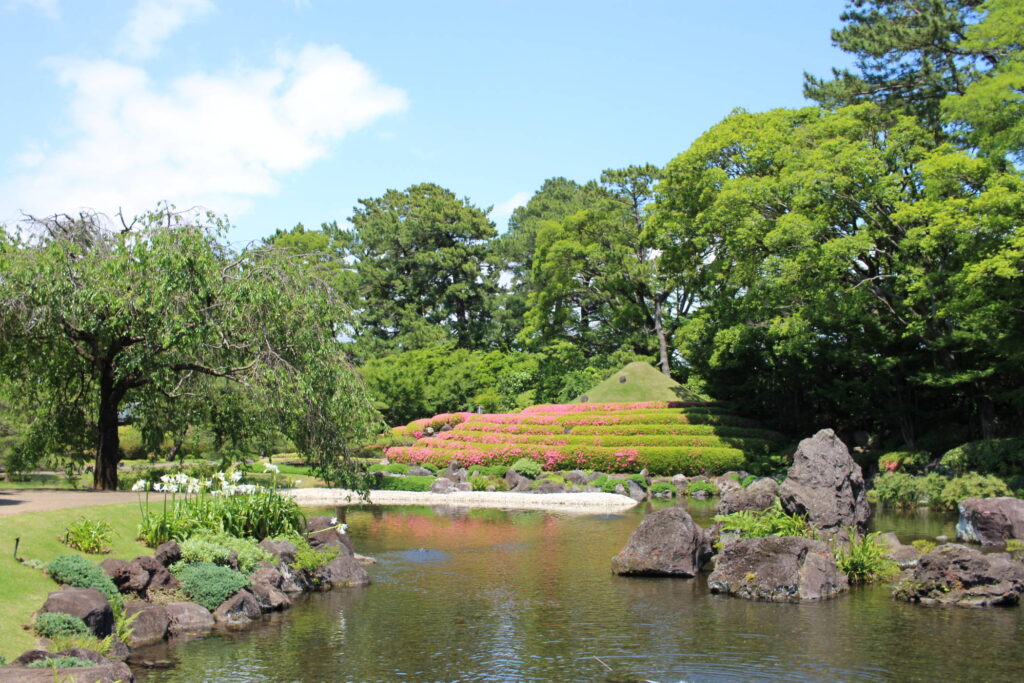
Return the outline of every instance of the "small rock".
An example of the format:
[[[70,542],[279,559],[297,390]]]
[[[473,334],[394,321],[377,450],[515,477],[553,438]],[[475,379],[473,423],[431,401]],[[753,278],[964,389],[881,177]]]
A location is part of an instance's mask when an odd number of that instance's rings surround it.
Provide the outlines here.
[[[276,557],[278,562],[282,564],[289,564],[295,560],[295,556],[297,552],[297,547],[292,543],[285,541],[273,541],[265,538],[259,545]]]
[[[540,494],[563,493],[567,490],[563,483],[551,482],[544,482],[537,486],[535,492]]]
[[[649,499],[649,494],[647,489],[631,479],[627,481],[627,495],[634,500],[638,502],[643,502]]]
[[[456,492],[457,490],[454,482],[445,477],[439,477],[431,484],[430,491],[436,494],[447,494]]]
[[[161,642],[167,637],[170,620],[166,606],[139,601],[130,601],[125,606],[125,614],[127,618],[138,614],[132,625],[132,631],[127,643],[131,647],[137,647]]]
[[[406,472],[406,476],[433,476],[433,472],[423,467],[417,466],[413,467]]]
[[[181,548],[177,542],[172,540],[158,546],[154,554],[154,558],[165,567],[169,567],[181,559]]]
[[[758,511],[771,507],[775,500],[778,490],[778,486],[774,479],[766,477],[755,480],[745,488],[739,486],[723,491],[722,496],[716,508],[716,513],[722,515],[729,514],[739,511]]]
[[[586,473],[581,470],[573,470],[564,475],[566,482],[583,486],[588,483],[588,477]]]
[[[168,633],[171,636],[196,635],[204,635],[212,629],[215,623],[214,618],[210,611],[203,606],[192,602],[173,602],[166,605],[167,613],[169,618]]]
[[[325,588],[358,586],[370,584],[371,580],[366,570],[351,556],[341,555],[314,572],[314,582]]]
[[[249,577],[253,584],[260,583],[264,583],[276,588],[280,588],[283,578],[281,572],[272,567],[261,567],[252,573]]]
[[[646,516],[630,536],[624,548],[612,560],[612,571],[617,574],[646,575],[659,575],[689,577],[694,577],[713,552],[703,531],[683,508],[673,507],[656,511]]]
[[[253,594],[244,588],[227,599],[213,612],[213,617],[216,622],[232,628],[242,627],[259,618],[262,613],[260,606]]]
[[[114,624],[113,614],[107,598],[95,588],[75,588],[69,587],[50,593],[40,612],[63,612],[82,619],[86,624],[93,635],[102,638],[111,634]]]
[[[268,583],[262,582],[254,582],[249,588],[263,612],[278,611],[291,607],[292,603],[291,599],[283,592],[276,587]]]
[[[887,556],[894,560],[902,570],[916,566],[921,553],[918,549],[911,545],[905,545],[900,542],[896,534],[892,532],[887,532],[879,536],[878,540],[883,543],[888,547]]]

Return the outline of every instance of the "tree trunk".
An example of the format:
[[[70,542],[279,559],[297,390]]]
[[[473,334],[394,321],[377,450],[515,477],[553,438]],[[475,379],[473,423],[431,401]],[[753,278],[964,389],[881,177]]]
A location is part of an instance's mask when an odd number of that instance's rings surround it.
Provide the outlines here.
[[[111,371],[102,373],[100,384],[100,400],[98,426],[98,439],[94,472],[94,490],[116,490],[118,483],[117,466],[120,460],[119,445],[118,422],[119,403],[124,394],[115,383]]]
[[[658,296],[655,301],[654,322],[655,331],[657,336],[659,348],[659,364],[664,375],[670,376],[670,370],[666,335],[663,324],[663,300]]]

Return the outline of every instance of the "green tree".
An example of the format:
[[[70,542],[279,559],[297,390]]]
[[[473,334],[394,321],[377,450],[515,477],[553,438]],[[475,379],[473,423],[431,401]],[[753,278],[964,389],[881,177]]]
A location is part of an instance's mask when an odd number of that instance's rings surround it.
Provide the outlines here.
[[[357,319],[356,340],[360,353],[369,358],[397,350],[422,348],[454,339],[459,347],[476,348],[486,344],[490,334],[492,298],[496,292],[498,270],[488,243],[497,233],[483,211],[435,184],[417,184],[404,191],[388,190],[382,197],[362,200],[351,218],[352,230],[345,235],[347,249],[354,262],[358,295],[362,303]]]
[[[118,423],[130,416],[151,433],[165,429],[176,409],[212,422],[216,428],[235,437],[280,432],[325,473],[344,471],[350,441],[374,434],[379,423],[362,387],[346,363],[337,335],[335,291],[311,267],[286,250],[261,247],[237,254],[216,240],[226,225],[217,217],[179,214],[166,207],[113,232],[97,215],[56,216],[0,236],[0,371],[14,384],[33,419],[17,453],[23,461],[65,451],[91,451],[95,459],[94,486],[105,489],[117,488],[119,452]]]

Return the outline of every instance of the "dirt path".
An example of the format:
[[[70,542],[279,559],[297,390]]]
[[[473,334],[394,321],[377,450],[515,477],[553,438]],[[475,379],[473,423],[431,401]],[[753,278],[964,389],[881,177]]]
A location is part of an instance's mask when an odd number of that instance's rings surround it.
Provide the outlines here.
[[[125,491],[82,491],[39,489],[0,489],[0,517],[27,513],[79,507],[104,505],[134,501],[137,497],[136,493]]]

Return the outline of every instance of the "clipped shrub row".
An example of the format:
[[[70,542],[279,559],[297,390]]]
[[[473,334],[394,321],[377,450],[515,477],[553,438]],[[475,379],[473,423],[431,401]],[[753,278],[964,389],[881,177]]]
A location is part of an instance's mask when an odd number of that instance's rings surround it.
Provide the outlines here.
[[[573,427],[570,433],[574,435],[596,434],[628,436],[633,435],[712,435],[722,438],[742,438],[759,439],[771,442],[779,442],[784,441],[784,436],[771,430],[748,427],[718,426],[703,424],[659,424],[648,423],[644,424],[619,424],[603,426],[587,425],[581,425]],[[471,423],[465,427],[473,428]]]
[[[533,459],[548,470],[571,469],[589,469],[606,472],[634,472],[647,467],[651,475],[669,475],[680,473],[689,476],[700,474],[719,474],[744,467],[744,455],[741,450],[729,448],[686,448],[664,447],[618,448],[577,445],[569,446],[546,446],[514,445],[484,450],[476,447],[458,448],[399,447],[388,450],[388,459],[416,465],[428,463],[442,468],[454,459],[464,466],[477,465],[511,465],[521,458]]]
[[[510,443],[560,446],[571,445],[587,445],[609,447],[732,447],[751,450],[766,451],[772,446],[767,440],[752,438],[723,438],[712,435],[640,435],[634,436],[591,434],[580,435],[573,433],[565,435],[504,435],[485,438],[463,432],[453,431],[433,437],[426,437],[420,440],[418,445],[444,448],[449,447],[458,447],[465,443],[472,443],[482,448],[498,447]]]
[[[970,497],[984,498],[1013,495],[1006,483],[994,475],[985,475],[970,473],[959,477],[949,478],[936,473],[919,476],[899,472],[881,473],[875,480],[874,487],[868,494],[870,500],[890,507],[909,508],[920,505],[943,510],[955,510],[961,500]]]

